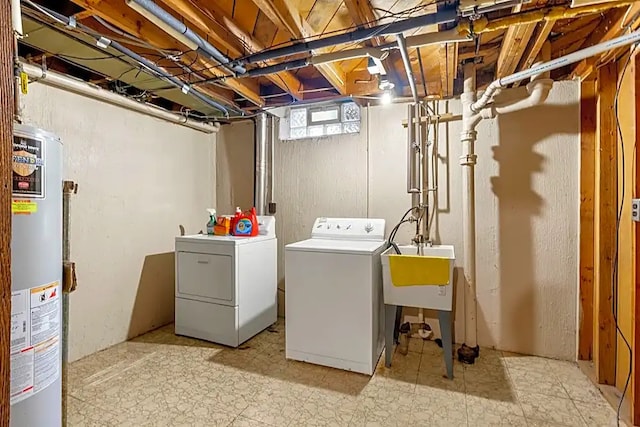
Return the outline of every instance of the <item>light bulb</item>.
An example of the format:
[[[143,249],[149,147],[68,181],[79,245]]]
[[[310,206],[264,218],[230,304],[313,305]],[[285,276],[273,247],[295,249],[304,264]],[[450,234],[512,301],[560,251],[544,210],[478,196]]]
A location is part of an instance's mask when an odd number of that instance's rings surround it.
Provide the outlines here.
[[[389,105],[391,102],[392,101],[392,97],[390,93],[386,91],[382,94],[382,95],[380,99],[382,105]]]

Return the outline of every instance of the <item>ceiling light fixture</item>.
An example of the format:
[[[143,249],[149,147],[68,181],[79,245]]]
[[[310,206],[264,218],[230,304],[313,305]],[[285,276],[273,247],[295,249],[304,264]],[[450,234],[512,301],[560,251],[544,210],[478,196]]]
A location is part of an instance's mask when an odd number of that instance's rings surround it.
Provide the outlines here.
[[[395,86],[394,83],[390,82],[388,79],[384,78],[385,79],[381,79],[379,83],[379,89],[384,91],[388,91],[392,90]]]
[[[134,0],[126,0],[127,5],[141,15],[150,21],[169,35],[192,50],[198,50],[198,45],[180,32],[168,25],[148,10]]]

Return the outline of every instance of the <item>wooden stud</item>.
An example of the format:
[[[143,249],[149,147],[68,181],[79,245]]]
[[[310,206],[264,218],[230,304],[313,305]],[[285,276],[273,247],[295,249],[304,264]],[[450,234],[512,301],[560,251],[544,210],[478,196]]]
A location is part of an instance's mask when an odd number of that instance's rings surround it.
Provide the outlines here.
[[[597,138],[597,96],[594,80],[588,80],[581,83],[581,101],[580,105],[581,119],[581,128],[580,191],[581,195],[580,202],[580,292],[578,360],[592,360],[593,342],[593,309],[594,287],[594,207],[595,175],[595,149]]]
[[[638,250],[638,245],[640,242],[640,223],[634,223],[633,258],[634,267],[633,272],[633,321],[631,343],[633,351],[631,387],[631,413],[633,425],[640,425],[640,312],[640,254]],[[635,100],[634,108],[635,116],[635,141],[640,141],[640,55],[636,54],[632,60],[634,64],[633,88],[634,92],[633,96]],[[635,182],[631,183],[633,190],[634,197],[640,197],[640,167],[635,166]],[[635,149],[635,155],[636,159],[640,159],[640,144],[636,144]]]
[[[10,399],[10,353],[11,299],[11,223],[12,219],[11,202],[12,153],[14,100],[13,59],[14,51],[14,40],[11,17],[10,2],[4,0],[0,5],[0,155],[0,304],[0,427],[9,427]]]
[[[617,136],[614,107],[617,79],[617,67],[615,63],[609,63],[598,70],[598,112],[599,120],[598,161],[599,179],[597,184],[599,193],[598,222],[598,241],[596,257],[598,261],[597,294],[597,327],[595,331],[594,360],[597,380],[600,384],[615,385],[616,377],[616,348],[617,338],[612,309],[612,277],[616,238],[617,196]]]

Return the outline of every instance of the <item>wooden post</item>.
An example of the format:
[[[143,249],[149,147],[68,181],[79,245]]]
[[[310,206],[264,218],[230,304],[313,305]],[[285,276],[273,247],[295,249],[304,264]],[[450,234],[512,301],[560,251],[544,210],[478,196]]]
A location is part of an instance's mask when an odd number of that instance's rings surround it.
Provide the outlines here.
[[[10,329],[11,315],[10,311],[11,297],[11,213],[13,119],[14,109],[14,87],[13,70],[14,40],[11,17],[10,2],[3,0],[0,4],[0,426],[5,427],[9,425],[10,400]]]
[[[635,223],[634,227],[633,252],[633,262],[634,266],[633,271],[633,331],[631,339],[631,343],[633,351],[631,389],[631,414],[633,425],[640,425],[640,377],[638,373],[640,369],[640,256],[637,245],[640,241],[640,223]],[[640,159],[640,144],[636,144],[640,139],[640,55],[636,54],[632,61],[634,61],[633,89],[634,109],[635,121],[634,119],[635,155],[636,159]],[[640,167],[636,166],[634,173],[634,182],[630,183],[632,186],[634,198],[640,198]]]
[[[580,307],[578,360],[592,360],[593,342],[593,328],[594,272],[594,202],[595,180],[595,148],[597,140],[597,105],[596,84],[595,80],[588,80],[581,83],[581,167],[580,172],[581,176],[580,187],[581,196],[580,209]]]
[[[612,282],[613,262],[616,244],[617,189],[617,132],[614,107],[617,79],[617,64],[613,62],[598,69],[598,114],[599,120],[598,157],[598,179],[597,186],[599,194],[598,201],[597,239],[596,257],[598,264],[596,300],[597,325],[595,329],[594,360],[597,381],[601,384],[615,385],[616,379],[616,345],[617,339],[612,307],[613,294],[612,289]]]

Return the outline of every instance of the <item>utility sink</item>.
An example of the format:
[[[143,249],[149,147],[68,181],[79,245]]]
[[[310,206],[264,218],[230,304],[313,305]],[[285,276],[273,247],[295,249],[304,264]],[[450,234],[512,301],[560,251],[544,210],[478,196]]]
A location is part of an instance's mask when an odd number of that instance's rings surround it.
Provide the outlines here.
[[[451,311],[453,303],[453,292],[454,288],[453,273],[455,261],[455,253],[453,245],[443,245],[425,246],[420,255],[415,245],[398,246],[401,254],[397,254],[394,248],[389,248],[381,254],[382,260],[384,303],[389,305],[419,307],[429,309]]]

